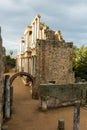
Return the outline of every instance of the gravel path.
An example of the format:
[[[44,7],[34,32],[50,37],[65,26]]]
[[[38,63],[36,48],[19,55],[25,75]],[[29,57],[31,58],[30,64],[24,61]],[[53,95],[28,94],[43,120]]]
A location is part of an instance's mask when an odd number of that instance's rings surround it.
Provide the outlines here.
[[[12,119],[8,121],[4,124],[8,125],[8,130],[57,130],[57,125],[58,119],[64,119],[65,121],[65,130],[73,130],[73,107],[69,107],[54,109],[48,110],[47,112],[43,112],[39,110],[39,101],[37,100],[33,100],[31,97],[30,89],[29,87],[24,85],[20,77],[18,77],[14,80],[13,84],[14,90],[13,107],[13,113],[11,118]],[[85,110],[81,108],[81,117],[80,130],[87,130],[87,110]]]

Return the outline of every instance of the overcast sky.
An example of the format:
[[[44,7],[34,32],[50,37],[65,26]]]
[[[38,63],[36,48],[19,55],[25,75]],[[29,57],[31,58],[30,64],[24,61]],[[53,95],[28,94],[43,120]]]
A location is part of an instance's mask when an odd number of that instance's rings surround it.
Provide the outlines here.
[[[17,49],[19,45],[19,40],[23,35],[25,27],[31,24],[32,19],[37,15],[35,14],[40,14],[41,16],[41,21],[46,23],[51,29],[56,30],[61,30],[63,35],[63,37],[65,40],[66,41],[73,41],[74,44],[78,46],[85,45],[86,47],[87,43],[87,0],[1,0],[0,3],[0,25],[2,29],[2,32],[3,44],[7,50]]]

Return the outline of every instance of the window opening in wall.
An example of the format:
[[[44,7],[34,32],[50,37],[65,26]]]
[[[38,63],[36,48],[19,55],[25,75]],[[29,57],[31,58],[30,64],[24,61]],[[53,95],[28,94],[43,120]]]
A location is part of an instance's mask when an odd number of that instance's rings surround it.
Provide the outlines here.
[[[55,81],[49,81],[49,83],[55,84],[57,82]]]

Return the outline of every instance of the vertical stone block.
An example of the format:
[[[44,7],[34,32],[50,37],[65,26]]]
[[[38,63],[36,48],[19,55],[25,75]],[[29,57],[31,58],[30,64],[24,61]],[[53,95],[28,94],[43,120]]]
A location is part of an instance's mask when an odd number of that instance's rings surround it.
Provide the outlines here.
[[[1,26],[0,28],[0,130],[1,130],[2,125],[3,121],[3,93],[4,81],[3,74],[5,70],[5,49],[2,45],[2,41],[1,32]]]
[[[55,97],[50,97],[48,101],[47,102],[48,107],[53,107],[51,108],[55,107],[56,103],[56,101]]]
[[[42,101],[42,111],[46,111],[47,109],[47,101]]]
[[[74,114],[73,125],[73,130],[80,130],[80,103],[79,102],[75,102],[74,110]]]

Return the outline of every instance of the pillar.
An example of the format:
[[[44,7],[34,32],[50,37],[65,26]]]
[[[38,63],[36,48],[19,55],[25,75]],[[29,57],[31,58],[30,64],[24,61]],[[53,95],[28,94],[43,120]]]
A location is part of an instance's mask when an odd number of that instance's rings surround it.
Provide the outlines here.
[[[28,57],[26,57],[25,60],[24,68],[24,72],[27,72],[28,74],[28,65],[29,67],[28,62]]]
[[[37,33],[37,23],[35,18],[35,31],[34,42],[35,46],[36,45]]]
[[[46,111],[47,109],[47,101],[42,100],[41,103],[42,111]]]
[[[32,45],[35,45],[36,41],[36,39],[39,39],[40,37],[40,15],[37,15],[35,19],[33,20],[32,25]]]
[[[22,44],[23,44],[21,40],[20,45],[20,51],[19,64],[19,71],[22,71],[22,55],[21,55],[23,52],[23,48]]]
[[[73,125],[73,130],[80,130],[80,103],[79,102],[75,102],[74,110],[74,114]]]
[[[37,39],[41,38],[40,37],[40,16],[38,16],[37,19]]]
[[[23,52],[23,47],[25,42],[24,37],[21,37],[20,42],[20,51],[19,49],[21,55]]]
[[[59,119],[58,122],[58,126],[57,130],[65,130],[65,128],[64,119]]]
[[[26,39],[25,43],[26,41],[26,49],[24,50],[28,51],[29,47],[29,32],[27,32],[26,37],[25,35]]]
[[[34,22],[32,25],[32,46],[34,43]]]
[[[31,69],[31,65],[32,67],[31,62],[31,57],[29,57],[29,73],[32,74]]]
[[[20,41],[20,55],[22,52],[22,43]]]

